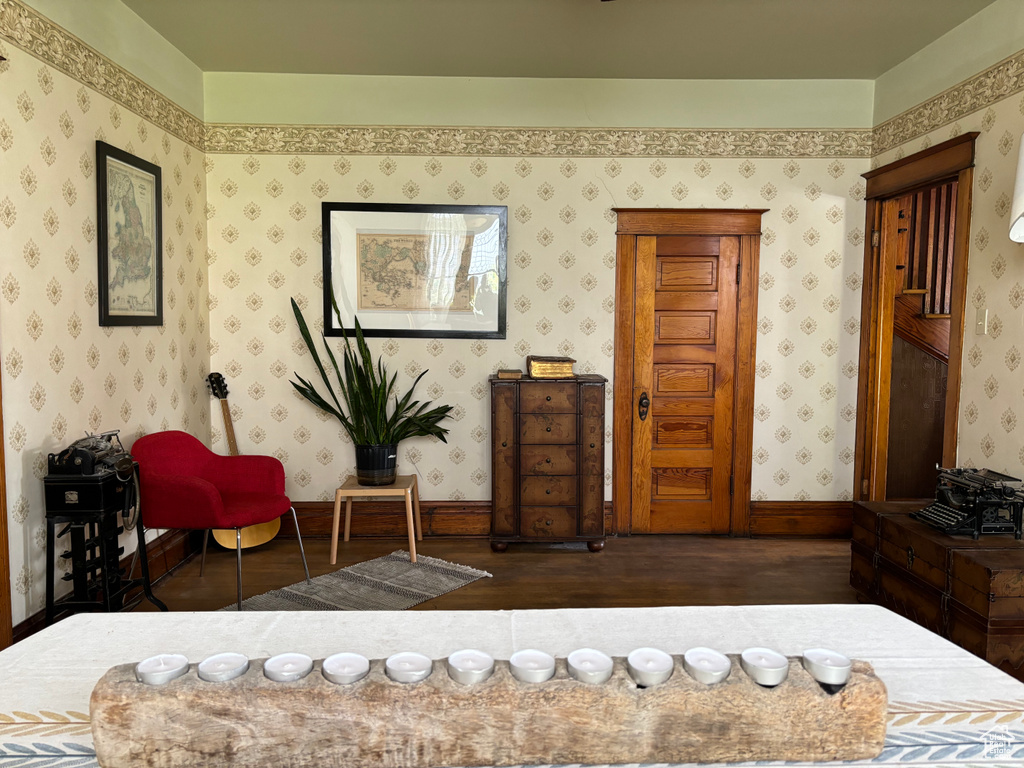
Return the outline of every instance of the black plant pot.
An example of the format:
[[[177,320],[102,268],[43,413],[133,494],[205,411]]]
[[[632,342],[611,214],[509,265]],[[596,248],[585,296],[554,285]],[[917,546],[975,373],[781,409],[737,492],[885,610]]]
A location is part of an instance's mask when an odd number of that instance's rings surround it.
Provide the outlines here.
[[[395,484],[396,478],[397,443],[386,445],[355,445],[357,482],[361,485],[370,486],[383,486]]]

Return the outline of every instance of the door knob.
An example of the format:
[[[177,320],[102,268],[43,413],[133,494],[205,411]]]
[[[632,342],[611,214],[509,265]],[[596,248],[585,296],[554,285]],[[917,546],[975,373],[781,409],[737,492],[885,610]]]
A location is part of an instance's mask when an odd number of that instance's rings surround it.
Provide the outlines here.
[[[650,400],[646,392],[642,393],[638,402],[638,415],[641,420],[642,421],[646,419],[650,405]]]

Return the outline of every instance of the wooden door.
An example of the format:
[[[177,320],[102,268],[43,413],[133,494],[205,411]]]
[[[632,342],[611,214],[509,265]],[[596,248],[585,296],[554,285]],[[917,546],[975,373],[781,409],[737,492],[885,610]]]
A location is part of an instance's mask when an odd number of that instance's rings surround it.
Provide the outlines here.
[[[733,384],[735,369],[736,281],[739,250],[737,237],[671,236],[637,237],[636,270],[638,285],[644,285],[644,302],[637,305],[634,356],[634,394],[638,405],[633,414],[633,531],[656,533],[728,533],[730,529],[730,478],[732,471],[732,440]]]
[[[662,222],[654,211],[620,211],[619,265],[617,303],[615,440],[616,464],[614,491],[618,532],[643,533],[746,533],[748,524],[754,325],[756,314],[756,260],[761,211],[704,211],[661,211]],[[623,223],[623,214],[642,214],[642,220]],[[623,228],[639,226],[635,235],[625,235]],[[738,500],[736,479],[741,467]],[[621,469],[628,461],[628,478]]]

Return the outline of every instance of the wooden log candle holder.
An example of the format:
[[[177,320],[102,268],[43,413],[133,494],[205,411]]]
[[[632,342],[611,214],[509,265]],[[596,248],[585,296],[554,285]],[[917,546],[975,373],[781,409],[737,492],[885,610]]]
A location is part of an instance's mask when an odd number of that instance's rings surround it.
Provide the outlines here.
[[[367,677],[349,685],[336,685],[323,677],[320,660],[308,676],[293,683],[272,682],[263,675],[263,660],[253,660],[245,675],[224,683],[199,680],[194,663],[187,674],[160,686],[137,683],[133,665],[114,666],[100,679],[91,696],[90,713],[97,759],[102,768],[210,766],[282,766],[418,768],[574,763],[591,764],[857,760],[880,755],[886,731],[887,691],[868,663],[854,660],[848,684],[830,695],[805,671],[798,658],[790,658],[789,678],[774,688],[760,687],[741,668],[738,656],[732,654],[730,675],[718,685],[700,684],[682,669],[682,656],[676,656],[669,681],[641,689],[628,674],[625,658],[615,658],[612,677],[604,684],[585,684],[569,677],[565,659],[557,659],[554,678],[542,683],[522,683],[511,675],[508,661],[496,661],[493,676],[482,682],[464,686],[449,678],[444,660],[434,661],[431,676],[416,684],[395,683],[386,676],[383,660],[372,660]]]

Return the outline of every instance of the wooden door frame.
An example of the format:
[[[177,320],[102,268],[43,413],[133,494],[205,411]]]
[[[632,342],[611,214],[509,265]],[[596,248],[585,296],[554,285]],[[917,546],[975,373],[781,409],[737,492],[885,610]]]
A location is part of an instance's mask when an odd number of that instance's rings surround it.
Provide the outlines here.
[[[856,437],[854,468],[854,499],[859,500],[885,500],[888,438],[888,384],[891,372],[892,310],[883,299],[889,293],[883,283],[887,274],[895,269],[895,264],[883,263],[882,238],[873,234],[882,230],[883,202],[949,180],[958,180],[953,256],[947,391],[944,414],[942,466],[954,466],[956,462],[959,404],[965,311],[975,144],[978,132],[969,132],[864,174],[866,181],[866,213]]]
[[[635,237],[640,236],[675,235],[716,236],[738,236],[740,240],[740,278],[737,295],[736,364],[734,376],[734,395],[733,492],[731,502],[731,536],[749,536],[757,308],[761,217],[768,209],[688,209],[614,208],[617,218],[613,406],[613,519],[617,535],[629,535],[631,523],[631,505],[633,373],[635,318]]]

